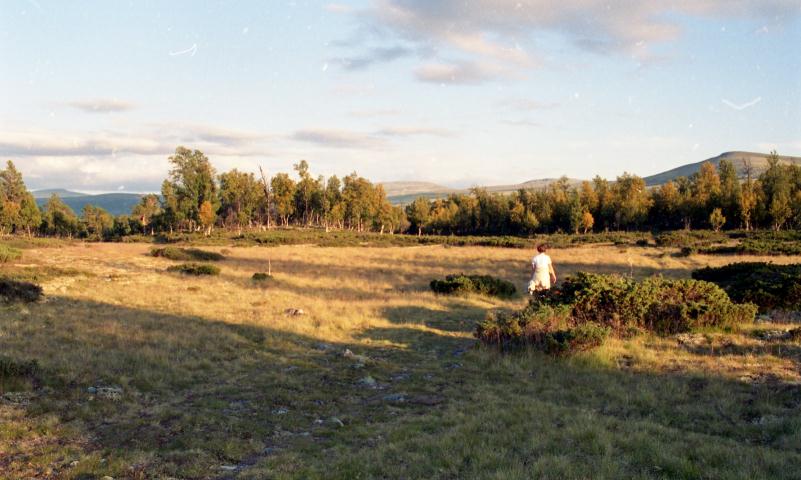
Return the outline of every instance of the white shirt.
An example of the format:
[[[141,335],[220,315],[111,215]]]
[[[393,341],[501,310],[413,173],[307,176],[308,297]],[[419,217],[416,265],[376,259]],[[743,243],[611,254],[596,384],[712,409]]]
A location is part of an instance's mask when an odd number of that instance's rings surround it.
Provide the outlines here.
[[[532,259],[532,265],[537,273],[544,272],[550,273],[550,267],[552,263],[551,259],[548,255],[544,253],[540,253]]]

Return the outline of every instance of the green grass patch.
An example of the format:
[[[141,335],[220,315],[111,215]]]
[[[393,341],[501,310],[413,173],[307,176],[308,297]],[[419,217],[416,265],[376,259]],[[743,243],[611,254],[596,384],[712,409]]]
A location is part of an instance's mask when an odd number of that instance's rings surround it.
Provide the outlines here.
[[[15,248],[9,246],[4,244],[0,244],[0,263],[8,263],[13,262],[18,260],[22,257],[22,253],[19,249]]]

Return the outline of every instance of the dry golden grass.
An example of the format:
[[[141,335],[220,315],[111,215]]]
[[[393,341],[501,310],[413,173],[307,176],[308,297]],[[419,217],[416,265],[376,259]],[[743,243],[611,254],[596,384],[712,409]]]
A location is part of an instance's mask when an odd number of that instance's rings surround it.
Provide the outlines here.
[[[506,356],[473,347],[472,326],[491,308],[521,308],[525,298],[441,297],[428,292],[428,281],[451,273],[488,274],[511,280],[522,290],[527,282],[529,251],[475,247],[331,248],[288,246],[269,248],[207,248],[225,254],[220,277],[190,278],[164,271],[174,262],[149,256],[149,244],[79,244],[28,250],[14,269],[70,269],[71,275],[55,275],[43,281],[46,302],[0,310],[0,352],[13,358],[39,361],[44,374],[29,385],[30,402],[0,402],[0,477],[83,478],[106,475],[135,478],[477,478],[586,477],[747,478],[797,475],[788,467],[801,461],[800,372],[801,346],[766,342],[749,335],[752,325],[735,335],[710,334],[696,345],[681,345],[673,338],[642,337],[627,341],[614,340],[599,350],[561,361],[533,353]],[[683,259],[656,248],[590,246],[550,252],[560,278],[578,270],[687,278],[693,268],[730,263],[731,257],[695,256]],[[121,387],[120,400],[102,399],[87,387]],[[800,257],[738,257],[744,261],[801,262]],[[263,284],[251,281],[252,273],[267,271],[269,263],[274,277]],[[365,364],[343,355],[345,348],[370,358]],[[286,315],[287,309],[302,309],[306,315]]]

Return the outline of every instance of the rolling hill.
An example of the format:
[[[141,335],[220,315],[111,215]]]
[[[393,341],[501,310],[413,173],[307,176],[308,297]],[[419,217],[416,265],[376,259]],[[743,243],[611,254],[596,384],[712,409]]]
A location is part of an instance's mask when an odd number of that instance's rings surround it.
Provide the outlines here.
[[[752,177],[755,178],[767,169],[768,164],[767,160],[768,154],[760,153],[737,151],[723,153],[719,156],[698,162],[685,165],[660,173],[653,175],[644,178],[647,186],[657,186],[682,176],[688,177],[694,173],[698,172],[702,164],[706,162],[710,162],[717,167],[721,160],[725,159],[731,161],[735,167],[741,180],[746,178],[747,163],[750,162],[752,170]],[[783,163],[793,163],[801,165],[801,157],[783,156],[779,156]]]
[[[63,199],[69,198],[84,197],[88,195],[86,194],[72,191],[64,189],[46,189],[42,190],[37,190],[32,192],[35,199],[48,199],[54,194],[58,195],[58,196]]]
[[[93,205],[104,209],[115,216],[129,214],[134,206],[139,203],[142,195],[129,193],[113,193],[93,195],[84,194],[62,189],[52,189],[48,190],[41,190],[32,192],[39,206],[43,208],[52,194],[58,195],[66,205],[68,205],[75,213],[80,214],[85,205]]]
[[[410,203],[420,196],[429,199],[435,199],[444,198],[453,193],[460,194],[469,193],[470,189],[454,189],[427,182],[386,182],[381,184],[384,188],[390,202],[396,205],[402,205]],[[478,187],[484,189],[492,193],[501,193],[505,194],[514,192],[523,189],[530,190],[542,189],[559,179],[553,178],[547,178],[545,179],[536,179],[517,184],[482,186]],[[575,179],[568,179],[571,185],[575,185],[581,182],[581,180]]]

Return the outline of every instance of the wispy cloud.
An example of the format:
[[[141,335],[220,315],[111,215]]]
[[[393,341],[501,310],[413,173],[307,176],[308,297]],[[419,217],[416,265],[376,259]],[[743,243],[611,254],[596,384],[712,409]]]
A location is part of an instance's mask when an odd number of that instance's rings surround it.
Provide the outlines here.
[[[476,83],[494,77],[509,77],[508,70],[525,71],[540,65],[539,52],[524,48],[542,35],[556,35],[581,50],[598,54],[625,54],[643,63],[654,57],[653,45],[673,41],[681,35],[680,18],[688,16],[720,18],[775,19],[780,18],[788,21],[801,15],[797,0],[702,0],[694,2],[658,2],[591,0],[566,0],[556,3],[550,0],[374,0],[369,8],[352,12],[361,23],[360,32],[369,32],[384,42],[393,39],[400,39],[419,48],[427,48],[437,57],[452,60],[437,64],[419,66],[416,71],[418,80],[429,82]],[[476,69],[476,64],[496,66],[491,69]],[[362,68],[376,62],[361,62]],[[374,58],[368,53],[364,58]]]
[[[511,110],[527,112],[539,110],[550,109],[557,107],[560,103],[552,102],[542,102],[542,101],[525,98],[507,98],[498,102],[498,106]]]
[[[450,130],[439,128],[410,126],[412,127],[389,127],[376,131],[375,134],[390,137],[400,137],[423,136],[448,137],[454,136],[454,132]]]
[[[133,110],[136,106],[129,102],[123,101],[116,99],[101,99],[88,99],[71,101],[65,104],[71,107],[88,113],[118,113]]]
[[[105,130],[74,133],[30,130],[26,131],[0,131],[0,156],[19,157],[46,157],[88,156],[95,157],[112,156],[128,154],[143,155],[169,155],[179,144],[199,148],[208,154],[245,156],[270,155],[265,143],[277,136],[263,133],[218,128],[213,126],[158,123],[126,131]]]
[[[373,150],[388,147],[388,141],[395,138],[404,138],[420,136],[430,136],[443,138],[454,136],[454,132],[446,129],[423,126],[391,126],[367,132],[336,129],[305,129],[294,132],[288,137],[292,140],[326,147],[365,150]]]
[[[105,156],[125,153],[147,155],[162,154],[170,152],[170,147],[156,139],[112,134],[105,132],[98,132],[86,134],[62,134],[50,132],[0,132],[0,155],[14,157],[48,156],[52,157],[73,156]]]
[[[371,110],[355,110],[348,113],[351,116],[357,118],[366,118],[383,117],[396,116],[401,114],[401,111],[397,109],[373,109]]]
[[[463,62],[445,63],[430,63],[424,64],[416,68],[415,75],[418,80],[425,82],[443,84],[478,84],[497,79],[498,77],[503,76],[503,71],[497,67],[492,65],[475,62],[461,61]]]
[[[538,122],[533,121],[523,119],[525,120],[503,120],[502,123],[512,126],[523,127],[539,127],[543,125]]]
[[[414,51],[408,48],[401,46],[394,46],[390,47],[376,47],[358,56],[342,58],[332,60],[338,63],[347,70],[355,71],[364,69],[374,64],[389,62],[394,60],[412,55]]]
[[[305,129],[294,132],[289,136],[293,140],[328,147],[337,148],[360,149],[376,149],[383,147],[384,141],[373,134],[369,133],[363,133],[345,130],[331,129]]]

